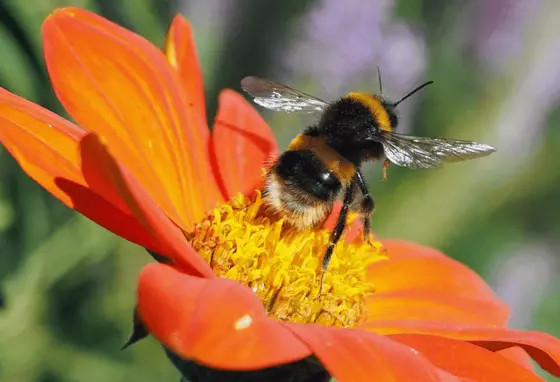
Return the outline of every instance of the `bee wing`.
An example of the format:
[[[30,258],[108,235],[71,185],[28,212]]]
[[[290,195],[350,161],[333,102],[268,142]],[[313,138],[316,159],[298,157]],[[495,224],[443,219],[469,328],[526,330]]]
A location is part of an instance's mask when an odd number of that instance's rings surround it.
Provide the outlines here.
[[[329,104],[319,99],[281,84],[276,83],[270,80],[250,76],[242,79],[241,84],[242,89],[254,98],[254,102],[270,110],[286,112],[290,113],[297,112],[304,113],[319,112],[325,109]]]
[[[399,166],[411,168],[432,168],[437,167],[445,162],[457,162],[486,156],[496,151],[495,147],[481,143],[468,141],[439,138],[419,137],[383,131],[380,140],[384,148],[385,156],[393,163]]]

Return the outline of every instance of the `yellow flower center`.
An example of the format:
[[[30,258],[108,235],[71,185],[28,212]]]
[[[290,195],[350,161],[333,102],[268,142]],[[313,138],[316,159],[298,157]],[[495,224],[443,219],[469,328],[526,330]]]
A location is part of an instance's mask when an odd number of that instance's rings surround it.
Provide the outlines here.
[[[255,196],[251,198],[240,195],[210,212],[204,220],[196,225],[194,231],[186,234],[188,240],[219,276],[231,279],[249,286],[263,302],[268,315],[283,321],[302,323],[314,323],[342,327],[352,327],[366,316],[364,299],[374,291],[374,287],[366,278],[366,269],[372,263],[384,259],[381,243],[372,241],[364,242],[361,237],[353,243],[348,243],[344,235],[336,246],[321,288],[320,283],[322,273],[321,262],[330,238],[330,231],[322,228],[310,231],[299,231],[285,223],[282,218],[271,214],[263,205],[261,194],[257,191]]]

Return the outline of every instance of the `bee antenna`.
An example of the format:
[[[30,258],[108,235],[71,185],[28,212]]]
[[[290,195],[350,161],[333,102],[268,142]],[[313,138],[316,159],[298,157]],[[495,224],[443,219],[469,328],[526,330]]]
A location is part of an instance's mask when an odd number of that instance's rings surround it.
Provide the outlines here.
[[[410,92],[394,104],[393,106],[397,106],[400,103],[414,94],[425,87],[429,85],[434,83],[434,81],[428,81],[423,84],[419,86]]]
[[[379,88],[380,95],[382,95],[383,94],[382,83],[381,75],[379,66],[375,66],[377,67],[378,76]]]

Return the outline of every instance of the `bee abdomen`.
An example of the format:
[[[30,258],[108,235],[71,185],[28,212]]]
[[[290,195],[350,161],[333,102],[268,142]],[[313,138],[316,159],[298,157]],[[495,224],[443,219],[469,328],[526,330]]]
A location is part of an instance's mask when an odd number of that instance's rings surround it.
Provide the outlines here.
[[[336,175],[329,169],[325,165],[311,150],[298,150],[296,151],[286,151],[279,159],[274,168],[277,175],[290,187],[304,192],[321,201],[327,201],[332,199],[337,196],[342,186],[340,181]]]
[[[332,171],[327,168],[319,158],[310,150],[289,150],[282,154],[275,165],[267,176],[264,195],[265,203],[278,213],[285,217],[289,223],[299,228],[313,227],[323,222],[331,211],[333,202],[338,196],[342,187],[341,182]]]

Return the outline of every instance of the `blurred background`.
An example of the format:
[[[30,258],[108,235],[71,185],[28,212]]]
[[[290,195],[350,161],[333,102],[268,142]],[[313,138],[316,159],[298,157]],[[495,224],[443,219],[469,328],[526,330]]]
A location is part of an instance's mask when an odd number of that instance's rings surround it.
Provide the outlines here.
[[[209,120],[214,116],[218,91],[226,86],[239,90],[239,80],[248,74],[269,77],[330,101],[351,90],[378,92],[376,65],[381,69],[384,95],[396,100],[429,78],[436,83],[400,105],[400,131],[413,134],[477,140],[497,146],[498,152],[485,159],[449,165],[441,169],[417,171],[390,167],[386,184],[381,182],[380,165],[366,167],[366,173],[378,207],[372,223],[378,236],[400,238],[434,246],[478,271],[513,308],[512,327],[545,331],[560,337],[560,157],[560,107],[560,3],[556,0],[368,0],[287,0],[280,2],[253,0],[216,0],[194,1],[166,0],[27,0],[0,0],[0,86],[66,116],[52,92],[42,59],[40,30],[43,19],[57,7],[72,5],[90,9],[138,33],[161,47],[172,16],[179,11],[192,22],[205,79]],[[178,381],[178,376],[155,341],[148,339],[123,352],[118,350],[129,334],[137,273],[150,260],[144,250],[115,237],[67,208],[29,179],[6,151],[0,148],[0,380],[9,382]],[[311,118],[262,112],[274,130],[283,149]]]

